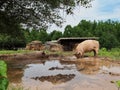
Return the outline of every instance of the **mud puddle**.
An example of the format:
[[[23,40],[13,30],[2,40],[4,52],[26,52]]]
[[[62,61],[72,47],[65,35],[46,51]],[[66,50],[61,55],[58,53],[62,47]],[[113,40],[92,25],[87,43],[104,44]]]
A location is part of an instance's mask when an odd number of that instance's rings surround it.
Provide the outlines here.
[[[111,83],[111,81],[113,81],[120,80],[120,64],[113,63],[108,61],[98,59],[96,60],[93,58],[89,59],[88,58],[81,60],[77,61],[74,63],[70,63],[66,61],[54,60],[48,60],[42,61],[38,60],[30,61],[14,61],[8,62],[8,77],[10,81],[11,84],[18,85],[18,84],[22,86],[24,89],[31,90],[116,90],[118,89],[115,84]]]

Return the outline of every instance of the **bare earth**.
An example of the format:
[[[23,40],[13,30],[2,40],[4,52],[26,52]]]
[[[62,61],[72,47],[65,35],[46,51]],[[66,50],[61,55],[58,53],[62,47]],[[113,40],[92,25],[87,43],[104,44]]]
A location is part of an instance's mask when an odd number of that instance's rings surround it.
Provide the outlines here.
[[[8,65],[8,77],[10,81],[10,87],[11,85],[16,87],[17,85],[24,88],[24,90],[68,90],[118,90],[118,89],[114,82],[118,80],[120,80],[120,60],[116,61],[112,61],[110,58],[102,57],[85,57],[80,59],[76,59],[75,56],[65,56],[52,55],[46,56],[46,58],[36,56],[34,56],[38,58],[23,58],[23,55],[21,55],[22,57],[15,56],[17,59],[10,58],[10,61],[8,58],[6,61]]]

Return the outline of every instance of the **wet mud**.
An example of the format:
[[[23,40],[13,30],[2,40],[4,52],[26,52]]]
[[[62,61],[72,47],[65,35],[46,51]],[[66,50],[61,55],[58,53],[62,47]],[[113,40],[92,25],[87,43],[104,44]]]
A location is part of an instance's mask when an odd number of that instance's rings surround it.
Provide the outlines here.
[[[12,84],[20,84],[24,89],[33,90],[81,90],[116,90],[118,89],[115,84],[111,83],[111,81],[113,81],[120,80],[120,61],[113,61],[109,58],[103,57],[86,57],[78,59],[77,59],[73,56],[66,56],[50,55],[49,57],[42,59],[44,58],[31,58],[27,59],[23,58],[17,60],[17,58],[12,60],[6,60],[6,61],[8,65],[8,77],[11,85]]]
[[[45,53],[46,52],[40,51],[33,51],[33,52],[21,54],[20,53],[16,54],[4,54],[0,55],[0,59],[3,60],[24,60],[37,59],[46,59],[50,56]]]

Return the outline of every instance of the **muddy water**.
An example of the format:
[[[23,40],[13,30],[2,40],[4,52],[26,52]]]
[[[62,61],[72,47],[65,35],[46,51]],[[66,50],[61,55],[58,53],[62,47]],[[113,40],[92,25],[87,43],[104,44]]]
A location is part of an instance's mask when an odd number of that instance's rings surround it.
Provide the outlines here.
[[[78,63],[70,63],[58,60],[47,60],[43,61],[39,60],[27,60],[29,61],[24,60],[20,61],[20,60],[6,62],[8,63],[8,77],[10,81],[10,84],[23,86],[25,90],[27,89],[28,90],[117,90],[117,88],[115,84],[110,82],[113,81],[120,80],[120,64],[113,63],[108,61],[97,59],[98,60],[94,60],[92,57],[91,59],[85,58],[84,60],[80,60],[76,61]]]

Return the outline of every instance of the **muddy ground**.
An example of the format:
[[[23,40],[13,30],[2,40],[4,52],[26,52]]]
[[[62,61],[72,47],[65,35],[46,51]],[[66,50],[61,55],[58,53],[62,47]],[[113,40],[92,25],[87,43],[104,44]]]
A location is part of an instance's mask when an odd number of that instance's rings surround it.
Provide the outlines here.
[[[110,83],[114,81],[120,80],[120,60],[114,61],[111,59],[107,57],[86,57],[77,59],[74,55],[66,56],[62,55],[52,54],[48,55],[42,52],[33,52],[31,53],[25,54],[5,55],[0,55],[0,59],[2,59],[6,61],[8,65],[8,76],[10,83],[10,85],[19,85],[29,90],[118,90],[117,86],[113,83]]]

